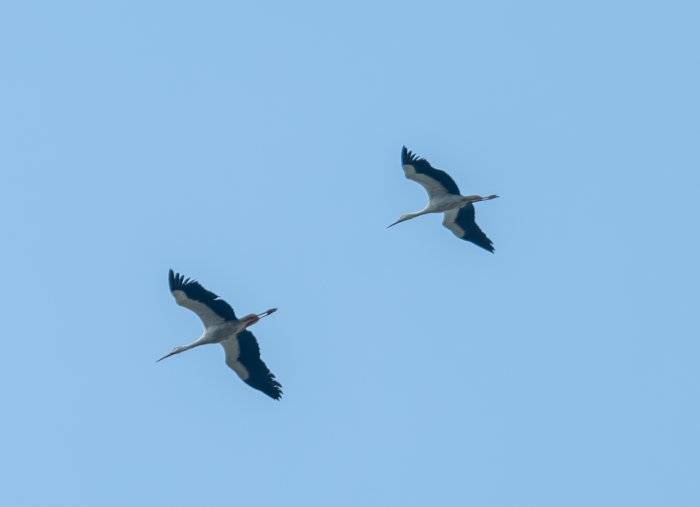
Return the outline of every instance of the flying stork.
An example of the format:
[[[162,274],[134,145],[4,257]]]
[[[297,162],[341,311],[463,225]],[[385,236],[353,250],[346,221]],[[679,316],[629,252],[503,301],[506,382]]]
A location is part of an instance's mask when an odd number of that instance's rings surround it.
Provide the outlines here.
[[[230,305],[195,281],[176,273],[171,269],[169,273],[169,288],[177,304],[191,310],[199,316],[205,326],[205,330],[201,337],[189,344],[175,347],[171,352],[157,360],[158,361],[201,345],[216,343],[221,343],[225,352],[225,363],[245,382],[250,386],[277,400],[282,396],[282,387],[260,357],[260,350],[255,337],[247,328],[278,309],[273,308],[259,314],[250,314],[238,319]]]
[[[497,195],[482,196],[478,195],[462,196],[456,183],[446,172],[432,167],[428,161],[414,154],[404,146],[401,155],[402,166],[406,177],[422,185],[428,193],[429,201],[425,208],[417,212],[404,214],[395,222],[387,226],[390,227],[404,221],[429,213],[444,213],[443,225],[461,239],[471,242],[493,253],[494,249],[492,242],[478,226],[475,222],[475,211],[473,203],[497,198]]]

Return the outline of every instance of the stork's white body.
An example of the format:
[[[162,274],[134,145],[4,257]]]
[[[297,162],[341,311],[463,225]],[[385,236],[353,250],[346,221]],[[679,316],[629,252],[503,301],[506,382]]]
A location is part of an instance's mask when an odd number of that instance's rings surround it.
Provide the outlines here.
[[[196,340],[189,344],[182,346],[183,350],[206,344],[220,343],[234,337],[246,328],[245,322],[241,320],[226,320],[216,313],[206,304],[192,299],[182,290],[173,290],[172,292],[177,304],[192,310],[199,316],[205,327],[203,334]]]
[[[202,336],[187,346],[192,346],[192,347],[200,345],[219,343],[234,337],[246,328],[245,322],[240,321],[230,322],[232,321],[227,321],[220,324],[213,324],[205,328]]]
[[[465,196],[449,194],[444,194],[446,195],[432,196],[425,208],[417,213],[423,214],[432,213],[442,213],[456,208],[460,208],[465,205],[471,202],[476,202],[483,199],[479,196]]]

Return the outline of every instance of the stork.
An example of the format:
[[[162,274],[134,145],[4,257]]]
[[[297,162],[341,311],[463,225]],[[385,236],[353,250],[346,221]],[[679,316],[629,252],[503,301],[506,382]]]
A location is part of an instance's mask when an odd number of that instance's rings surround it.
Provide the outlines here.
[[[456,183],[446,172],[432,167],[428,161],[414,154],[404,146],[402,150],[402,166],[406,177],[422,185],[428,193],[429,201],[425,208],[417,212],[404,214],[395,222],[387,227],[391,227],[401,222],[429,213],[444,213],[443,225],[461,239],[471,242],[488,251],[494,252],[493,243],[477,225],[475,221],[475,211],[473,203],[498,198],[497,194],[485,196],[475,195],[462,196]]]
[[[171,269],[169,273],[169,288],[177,304],[191,310],[198,315],[205,327],[203,335],[190,344],[175,347],[172,351],[160,358],[157,362],[169,357],[205,344],[219,343],[224,347],[226,364],[248,385],[277,400],[282,396],[282,387],[260,357],[260,351],[256,338],[247,328],[256,323],[261,319],[275,312],[276,307],[259,314],[250,314],[238,319],[230,305],[195,281],[176,273]]]

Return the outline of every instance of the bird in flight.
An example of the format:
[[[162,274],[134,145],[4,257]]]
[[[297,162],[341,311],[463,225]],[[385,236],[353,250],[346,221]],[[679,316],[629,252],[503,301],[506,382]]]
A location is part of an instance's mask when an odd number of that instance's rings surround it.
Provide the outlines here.
[[[157,360],[158,361],[201,345],[219,343],[223,346],[225,353],[225,362],[248,385],[277,400],[282,396],[282,386],[261,359],[257,339],[246,329],[277,310],[273,308],[259,314],[250,314],[238,319],[230,305],[195,281],[176,273],[171,269],[169,273],[169,288],[177,304],[191,310],[199,316],[205,327],[203,335],[190,344],[175,347],[171,352]]]
[[[478,195],[462,196],[456,183],[446,172],[432,167],[428,161],[414,154],[404,146],[402,150],[402,166],[406,177],[422,185],[428,193],[429,201],[425,208],[417,212],[404,214],[395,222],[387,226],[390,227],[404,221],[429,213],[444,213],[443,225],[461,239],[469,241],[490,252],[494,252],[493,243],[477,225],[475,221],[475,211],[473,203],[497,198],[497,195],[482,196]]]

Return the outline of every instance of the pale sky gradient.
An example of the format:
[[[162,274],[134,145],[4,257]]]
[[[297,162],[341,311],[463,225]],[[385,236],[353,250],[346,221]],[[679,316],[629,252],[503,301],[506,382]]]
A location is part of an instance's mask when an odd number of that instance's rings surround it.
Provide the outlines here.
[[[700,8],[696,2],[570,1],[498,2],[9,2],[0,9],[0,218],[4,321],[0,393],[4,408],[0,423],[0,504],[19,507],[266,506],[692,507],[700,505],[700,335],[698,331],[700,144]],[[170,267],[198,279],[244,314],[277,306],[281,311],[254,327],[266,361],[286,388],[280,403],[244,386],[224,364],[222,347],[209,345],[155,365],[157,356],[200,335],[197,317],[174,304],[166,285]],[[403,143],[451,174],[465,193],[500,194],[501,199],[477,205],[477,220],[495,243],[495,256],[455,238],[434,215],[386,229],[400,214],[425,205],[424,191],[401,173],[400,150]]]

